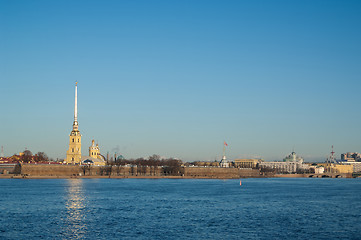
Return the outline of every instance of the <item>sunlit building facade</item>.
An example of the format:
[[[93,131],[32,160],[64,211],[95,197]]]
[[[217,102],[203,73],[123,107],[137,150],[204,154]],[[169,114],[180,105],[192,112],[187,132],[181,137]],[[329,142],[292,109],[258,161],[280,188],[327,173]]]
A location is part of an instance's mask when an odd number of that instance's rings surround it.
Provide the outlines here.
[[[65,162],[69,164],[81,164],[81,136],[80,132],[78,128],[77,109],[77,84],[76,82],[75,91],[75,96],[74,117],[73,128],[72,130],[69,137],[69,148],[66,155],[66,159]]]

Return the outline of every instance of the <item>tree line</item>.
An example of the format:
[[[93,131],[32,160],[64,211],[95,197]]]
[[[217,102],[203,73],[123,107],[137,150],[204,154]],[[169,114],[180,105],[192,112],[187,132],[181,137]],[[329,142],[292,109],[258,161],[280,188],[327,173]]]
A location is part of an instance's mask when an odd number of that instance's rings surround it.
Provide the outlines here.
[[[158,155],[154,154],[154,155],[148,157],[148,159],[143,158],[131,159],[118,158],[118,159],[107,161],[107,165],[101,170],[103,175],[110,175],[115,173],[119,173],[121,166],[129,165],[131,169],[130,170],[132,174],[137,175],[145,175],[148,168],[149,174],[153,175],[156,174],[156,169],[160,170],[163,175],[182,175],[182,161],[178,159],[171,158],[163,159]],[[84,175],[86,172],[84,167],[84,169]]]
[[[42,152],[38,152],[35,154],[34,154],[29,150],[24,150],[22,154],[18,155],[14,154],[11,158],[12,158],[13,162],[34,163],[47,162],[49,161],[49,158],[46,153]]]
[[[177,159],[171,158],[163,159],[158,155],[154,154],[154,155],[148,157],[148,159],[143,158],[131,159],[123,159],[119,158],[114,161],[108,161],[109,164],[114,165],[126,165],[147,166],[180,166],[182,165],[182,161]]]

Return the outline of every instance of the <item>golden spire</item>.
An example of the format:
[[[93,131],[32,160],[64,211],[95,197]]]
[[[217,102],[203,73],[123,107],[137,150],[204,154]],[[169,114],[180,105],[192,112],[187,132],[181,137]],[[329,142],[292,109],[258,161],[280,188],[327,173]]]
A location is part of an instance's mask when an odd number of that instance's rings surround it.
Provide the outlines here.
[[[76,81],[75,92],[75,96],[74,111],[74,117],[73,130],[79,131],[78,130],[78,115],[77,100],[77,83]]]

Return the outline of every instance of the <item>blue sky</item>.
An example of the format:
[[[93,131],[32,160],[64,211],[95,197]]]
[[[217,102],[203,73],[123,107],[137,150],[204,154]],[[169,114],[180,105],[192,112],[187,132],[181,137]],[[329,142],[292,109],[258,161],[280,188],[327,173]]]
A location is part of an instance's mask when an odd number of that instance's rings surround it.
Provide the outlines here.
[[[167,157],[175,157],[187,161],[221,159],[224,140],[228,143],[227,154],[229,159],[241,157],[260,157],[266,160],[280,160],[293,149],[308,161],[323,161],[334,145],[337,156],[346,151],[361,151],[361,115],[359,110],[361,78],[361,1],[118,1],[1,1],[0,3],[0,99],[1,103],[0,134],[0,145],[4,146],[5,155],[11,155],[27,148],[34,152],[43,151],[53,158],[64,158],[73,121],[74,83],[78,80],[79,129],[83,135],[82,154],[86,154],[93,138],[99,143],[102,154],[118,152],[128,158],[144,157],[155,154]]]

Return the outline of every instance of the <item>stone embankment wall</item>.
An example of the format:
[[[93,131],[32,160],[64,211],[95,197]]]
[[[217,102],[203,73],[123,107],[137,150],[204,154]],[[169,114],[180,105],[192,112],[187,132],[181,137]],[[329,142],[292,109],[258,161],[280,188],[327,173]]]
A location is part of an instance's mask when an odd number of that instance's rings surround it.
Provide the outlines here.
[[[79,175],[80,172],[81,174],[81,167],[76,165],[65,165],[45,164],[22,164],[21,167],[20,174],[24,175],[33,176],[75,176]]]
[[[31,176],[110,176],[108,175],[115,176],[163,176],[163,169],[160,167],[141,167],[133,166],[135,167],[121,166],[87,166],[71,165],[39,164],[22,164],[19,168],[19,170],[15,173],[19,174]]]
[[[188,177],[201,178],[233,178],[252,177],[261,177],[260,173],[258,169],[246,169],[230,168],[208,167],[187,167],[185,168],[184,169],[184,176]]]
[[[16,172],[16,169],[17,165],[15,164],[0,164],[0,174],[12,174]]]
[[[259,170],[255,169],[222,168],[216,167],[181,167],[177,173],[165,173],[163,167],[152,167],[146,166],[142,167],[132,166],[84,166],[44,164],[22,164],[19,173],[23,175],[34,176],[110,176],[138,177],[145,176],[163,177],[166,176],[176,176],[190,178],[229,178],[252,177],[261,177]]]
[[[137,167],[137,166],[132,167],[120,166],[113,166],[112,169],[112,175],[117,176],[164,176],[162,167],[157,167],[141,166]]]
[[[110,176],[108,175],[115,176],[163,176],[163,171],[162,167],[150,167],[146,166],[142,167],[132,166],[81,166],[83,176]]]

